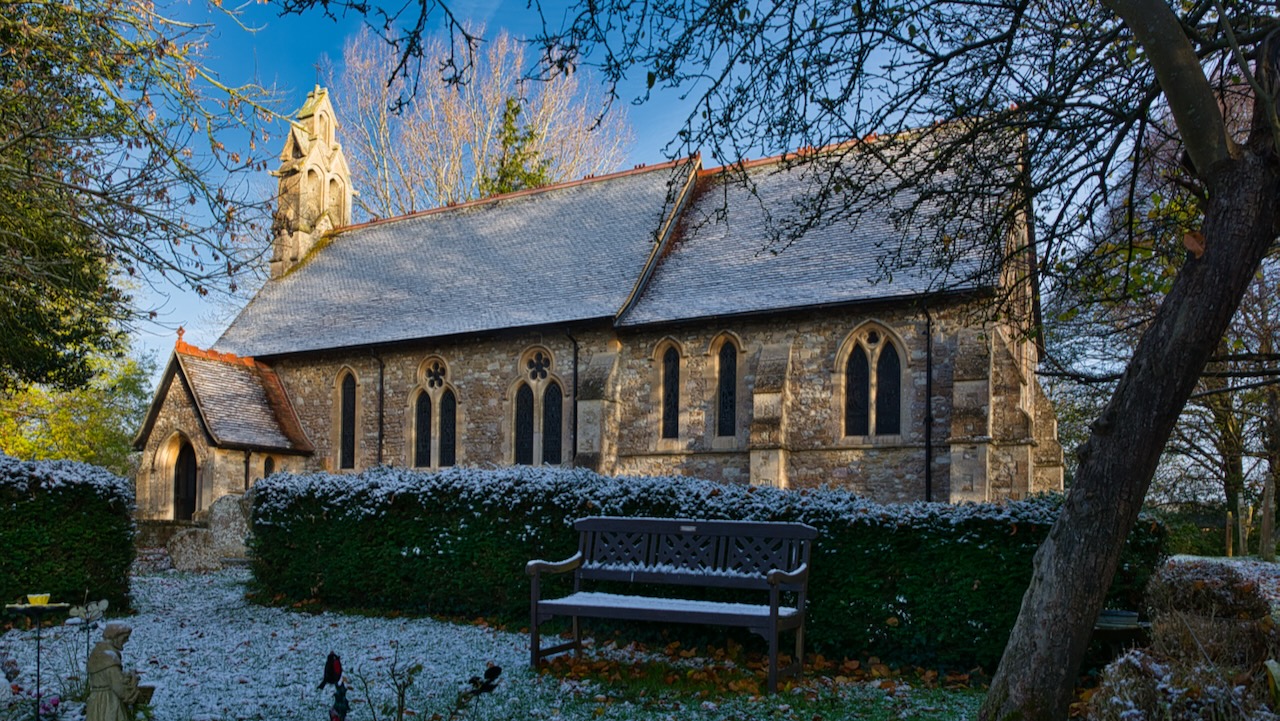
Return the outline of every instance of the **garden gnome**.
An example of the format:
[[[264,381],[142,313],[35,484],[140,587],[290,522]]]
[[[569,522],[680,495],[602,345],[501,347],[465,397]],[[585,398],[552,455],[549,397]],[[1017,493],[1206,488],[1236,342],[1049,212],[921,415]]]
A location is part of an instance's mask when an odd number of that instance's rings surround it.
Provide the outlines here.
[[[126,624],[113,622],[107,624],[103,632],[103,639],[96,644],[88,657],[89,697],[86,706],[86,721],[132,721],[132,714],[126,710],[126,704],[131,704],[138,698],[138,677],[133,671],[124,672],[122,662],[122,650],[133,630]]]

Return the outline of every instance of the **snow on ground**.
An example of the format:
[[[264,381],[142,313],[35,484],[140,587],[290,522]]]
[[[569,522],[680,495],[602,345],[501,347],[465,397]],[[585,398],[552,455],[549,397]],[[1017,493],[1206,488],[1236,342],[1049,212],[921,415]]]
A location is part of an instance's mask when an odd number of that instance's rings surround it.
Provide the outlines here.
[[[254,605],[244,599],[245,568],[206,574],[166,573],[134,575],[132,589],[136,614],[119,620],[133,626],[133,634],[124,651],[125,663],[139,670],[144,684],[158,687],[152,702],[154,721],[224,721],[258,719],[324,719],[333,700],[333,689],[318,690],[328,652],[340,654],[349,681],[350,721],[394,719],[386,705],[395,697],[387,674],[394,664],[401,669],[423,664],[406,700],[416,719],[429,719],[437,713],[446,719],[470,677],[482,675],[490,662],[504,668],[497,691],[477,698],[461,719],[632,719],[709,721],[796,717],[789,698],[726,697],[715,701],[667,696],[635,703],[615,698],[608,688],[532,674],[528,666],[527,635],[424,618],[395,619],[326,613],[311,614]],[[42,679],[46,696],[65,692],[69,676],[83,668],[85,637],[72,626],[44,630]],[[857,708],[878,704],[915,719],[925,710],[946,713],[935,699],[915,703],[905,688],[892,700],[875,687],[852,685],[827,691],[826,701],[858,718]],[[34,686],[34,632],[13,630],[0,636],[0,656],[15,658],[22,672],[16,683],[28,688]],[[355,677],[362,674],[370,680],[376,707],[369,707]],[[63,703],[62,718],[71,721],[83,717],[81,704]],[[974,698],[959,698],[961,719],[973,711]],[[0,698],[0,721],[17,718]]]
[[[247,570],[235,569],[209,574],[170,573],[134,576],[132,587],[137,615],[120,619],[134,628],[124,652],[126,664],[139,670],[143,684],[158,687],[152,702],[156,720],[325,718],[333,697],[332,689],[318,690],[327,654],[332,650],[341,656],[350,681],[357,672],[367,675],[388,702],[393,695],[386,675],[394,660],[403,668],[419,662],[424,668],[415,683],[409,706],[420,712],[448,712],[469,677],[482,674],[490,661],[504,667],[507,676],[516,677],[527,654],[520,636],[472,626],[454,625],[428,619],[392,619],[324,614],[313,615],[251,605],[243,598]],[[50,670],[64,674],[69,660],[84,658],[84,636],[70,628],[45,630],[43,687],[56,693],[61,683]],[[0,649],[17,659],[31,686],[34,662],[34,633],[12,631],[0,638]],[[502,689],[480,700],[478,707],[509,704],[516,698]]]

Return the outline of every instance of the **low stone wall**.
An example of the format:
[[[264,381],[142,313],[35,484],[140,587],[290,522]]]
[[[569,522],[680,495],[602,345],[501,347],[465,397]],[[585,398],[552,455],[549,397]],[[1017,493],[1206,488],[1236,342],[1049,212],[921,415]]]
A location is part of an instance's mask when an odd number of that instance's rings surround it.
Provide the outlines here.
[[[168,542],[178,533],[188,529],[205,526],[205,524],[192,521],[154,520],[138,520],[136,524],[135,547],[140,548],[161,548],[167,546]]]
[[[224,495],[212,504],[200,523],[183,523],[169,522],[165,524],[168,535],[163,544],[169,555],[174,569],[182,571],[207,571],[219,569],[226,565],[241,562],[247,554],[247,539],[249,535],[249,499],[240,495]],[[163,533],[157,532],[152,538],[158,539]]]

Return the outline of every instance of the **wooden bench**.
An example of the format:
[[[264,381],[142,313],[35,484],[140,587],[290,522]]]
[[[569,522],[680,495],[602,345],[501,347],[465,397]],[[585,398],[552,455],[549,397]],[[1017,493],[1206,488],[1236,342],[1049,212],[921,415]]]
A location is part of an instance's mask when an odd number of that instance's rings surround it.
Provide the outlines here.
[[[776,692],[778,675],[798,675],[802,669],[806,593],[811,545],[818,531],[801,523],[679,520],[644,518],[589,517],[574,523],[580,536],[578,553],[562,562],[530,561],[525,570],[531,577],[531,663],[535,668],[544,657],[568,650],[582,650],[579,617],[690,623],[742,627],[766,638],[769,648],[767,691]],[[583,589],[583,583],[600,581],[716,587],[761,592],[756,603],[732,603],[596,592]],[[545,648],[540,647],[540,624],[555,616],[572,617],[573,641]],[[540,576],[545,573],[563,573],[574,571],[573,593],[563,598],[543,599],[540,594]],[[795,631],[795,656],[786,669],[778,669],[778,649],[781,632]],[[782,593],[795,593],[795,607],[782,606]]]

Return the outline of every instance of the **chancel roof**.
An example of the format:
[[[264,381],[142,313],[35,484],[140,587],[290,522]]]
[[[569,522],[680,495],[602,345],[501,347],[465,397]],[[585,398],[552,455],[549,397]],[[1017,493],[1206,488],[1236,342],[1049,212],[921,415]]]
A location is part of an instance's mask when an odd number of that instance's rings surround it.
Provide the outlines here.
[[[837,208],[817,222],[807,222],[829,178],[821,165],[804,165],[777,158],[755,161],[742,169],[701,171],[694,192],[641,295],[618,319],[619,326],[637,326],[730,315],[762,313],[991,288],[997,281],[997,261],[1004,244],[991,235],[1006,232],[993,228],[998,218],[970,206],[958,213],[912,190],[897,188],[892,193],[868,194],[855,209]],[[866,172],[884,182],[879,169],[869,166]]]
[[[593,319],[612,319],[627,302],[652,257],[660,231],[696,167],[694,162],[682,161],[361,225],[340,231],[323,241],[298,268],[266,284],[213,346],[215,350],[258,357]]]
[[[150,434],[161,406],[160,401],[180,376],[191,391],[199,418],[214,445],[225,448],[287,453],[310,453],[314,448],[305,435],[277,375],[272,369],[252,359],[198,349],[179,340],[147,419],[135,442],[139,448]]]

